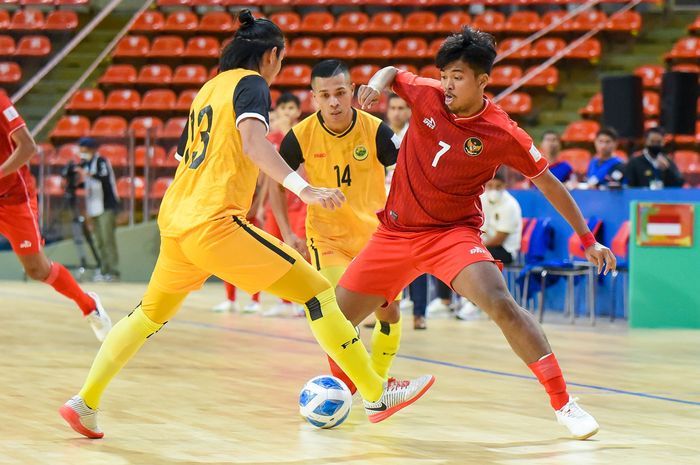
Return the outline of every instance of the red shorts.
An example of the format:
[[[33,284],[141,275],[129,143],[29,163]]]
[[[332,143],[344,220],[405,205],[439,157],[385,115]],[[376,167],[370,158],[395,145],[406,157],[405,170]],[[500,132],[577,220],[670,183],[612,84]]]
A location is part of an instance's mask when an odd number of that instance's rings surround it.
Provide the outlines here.
[[[288,212],[288,217],[291,229],[296,236],[302,239],[306,239],[305,223],[306,217],[306,210],[305,205],[301,208],[291,209]],[[271,234],[279,239],[283,239],[277,222],[268,203],[265,213],[265,224],[263,229],[270,234]]]
[[[28,255],[40,252],[43,244],[43,240],[39,230],[37,201],[34,195],[31,199],[19,204],[9,205],[0,205],[0,234],[8,239],[11,244],[13,251],[18,255]]]
[[[383,296],[387,302],[393,301],[405,287],[419,276],[426,273],[434,276],[449,285],[464,268],[474,263],[484,261],[496,262],[482,241],[480,231],[470,227],[455,227],[423,232],[399,232],[391,231],[380,225],[365,248],[351,263],[338,284],[351,291],[366,294]]]

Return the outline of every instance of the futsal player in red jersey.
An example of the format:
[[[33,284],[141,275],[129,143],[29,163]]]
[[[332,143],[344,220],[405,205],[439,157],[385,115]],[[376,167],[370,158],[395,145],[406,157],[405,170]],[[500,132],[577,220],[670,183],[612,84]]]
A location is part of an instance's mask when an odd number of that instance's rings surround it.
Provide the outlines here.
[[[97,294],[84,292],[67,269],[63,265],[49,260],[42,251],[43,240],[39,231],[36,193],[27,162],[36,152],[36,145],[23,120],[5,93],[0,90],[0,234],[8,239],[15,253],[22,264],[27,276],[50,285],[58,292],[75,301],[100,341],[104,339],[111,326],[111,321],[101,304]]]
[[[489,34],[466,27],[462,31],[447,38],[437,54],[436,64],[441,74],[440,81],[421,77],[392,67],[381,69],[359,92],[359,102],[365,108],[376,102],[381,92],[388,87],[410,104],[412,113],[408,131],[402,143],[386,207],[379,213],[380,225],[367,246],[349,266],[336,291],[341,310],[356,326],[378,306],[391,301],[414,279],[424,273],[433,274],[482,309],[499,327],[514,351],[528,366],[544,386],[558,421],[569,429],[574,438],[585,439],[598,432],[598,423],[569,396],[561,370],[541,327],[529,312],[519,306],[511,296],[497,264],[481,240],[480,227],[484,221],[479,197],[500,166],[506,165],[528,176],[580,236],[588,259],[598,267],[598,272],[614,270],[617,262],[610,250],[596,242],[576,204],[566,189],[550,172],[546,161],[533,144],[531,139],[502,109],[485,97],[484,93],[496,54],[494,38]]]

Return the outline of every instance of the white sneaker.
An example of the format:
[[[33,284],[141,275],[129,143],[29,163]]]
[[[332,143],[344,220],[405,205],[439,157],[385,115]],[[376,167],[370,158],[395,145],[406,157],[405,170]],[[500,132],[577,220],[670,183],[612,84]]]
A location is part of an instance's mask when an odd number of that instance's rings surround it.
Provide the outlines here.
[[[112,326],[111,320],[104,308],[98,295],[93,292],[87,292],[87,294],[95,301],[96,307],[91,313],[85,316],[85,318],[92,328],[98,340],[101,342],[105,339]]]
[[[371,402],[363,400],[364,406],[370,422],[376,423],[386,419],[395,413],[419,399],[434,383],[435,377],[431,375],[425,375],[412,380],[397,380],[394,378],[390,378],[384,384],[384,390],[379,400],[375,402]]]
[[[60,414],[73,430],[89,438],[94,439],[102,438],[104,434],[97,425],[96,416],[98,411],[87,406],[82,398],[76,395],[66,402],[59,410]]]
[[[588,413],[581,408],[576,402],[577,399],[570,397],[568,403],[563,407],[555,412],[558,423],[567,427],[575,439],[584,440],[596,434],[599,430],[599,426],[595,419]]]
[[[462,320],[469,321],[479,319],[480,315],[480,309],[476,305],[469,301],[466,301],[460,308],[455,315],[457,319]]]
[[[412,309],[414,307],[414,303],[409,299],[402,299],[399,304],[400,311],[404,311]]]
[[[282,303],[278,303],[260,314],[264,317],[275,317],[292,316],[293,312],[292,304]]]
[[[212,308],[211,311],[219,313],[231,312],[235,312],[239,311],[239,307],[237,303],[233,301],[226,299]]]
[[[261,306],[259,302],[251,301],[250,303],[243,307],[242,313],[256,313],[260,312],[262,307]]]
[[[426,313],[434,315],[439,314],[445,314],[450,312],[450,307],[446,304],[439,298],[435,298],[430,302],[426,308]]]

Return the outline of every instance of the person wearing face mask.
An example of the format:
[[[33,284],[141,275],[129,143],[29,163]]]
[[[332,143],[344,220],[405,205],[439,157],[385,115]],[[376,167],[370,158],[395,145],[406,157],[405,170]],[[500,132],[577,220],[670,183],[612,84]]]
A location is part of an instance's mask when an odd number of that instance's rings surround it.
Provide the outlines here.
[[[486,183],[485,192],[481,196],[481,202],[484,215],[484,223],[481,228],[483,233],[484,244],[495,259],[507,264],[512,263],[519,253],[522,233],[522,214],[520,206],[515,198],[506,190],[505,174],[501,168],[492,180]]]
[[[97,143],[94,138],[84,137],[78,141],[81,161],[80,166],[76,169],[83,178],[86,195],[86,211],[92,222],[94,235],[100,257],[100,272],[95,276],[95,280],[111,282],[119,279],[118,256],[116,241],[116,217],[119,203],[114,172],[109,161],[97,152]]]
[[[664,187],[681,187],[684,182],[682,175],[673,161],[664,152],[664,132],[662,128],[654,127],[646,131],[645,136],[645,146],[641,153],[632,158],[628,164],[625,171],[625,176],[628,187],[645,187],[653,189],[660,189]]]

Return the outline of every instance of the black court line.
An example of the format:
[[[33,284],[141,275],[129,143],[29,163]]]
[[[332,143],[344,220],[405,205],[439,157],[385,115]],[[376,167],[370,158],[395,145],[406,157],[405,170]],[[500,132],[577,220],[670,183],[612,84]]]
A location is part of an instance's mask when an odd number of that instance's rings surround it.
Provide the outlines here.
[[[260,331],[237,328],[233,328],[216,324],[177,319],[169,321],[172,323],[180,324],[209,329],[251,335],[268,338],[317,345],[315,340],[305,338],[281,335]],[[522,379],[527,380],[538,380],[533,376],[487,369],[417,356],[397,354],[397,358],[399,358],[469,371],[498,376]],[[567,381],[567,385],[624,395],[683,404],[687,405],[700,406],[700,402],[656,395],[642,392],[626,390],[602,386]]]

